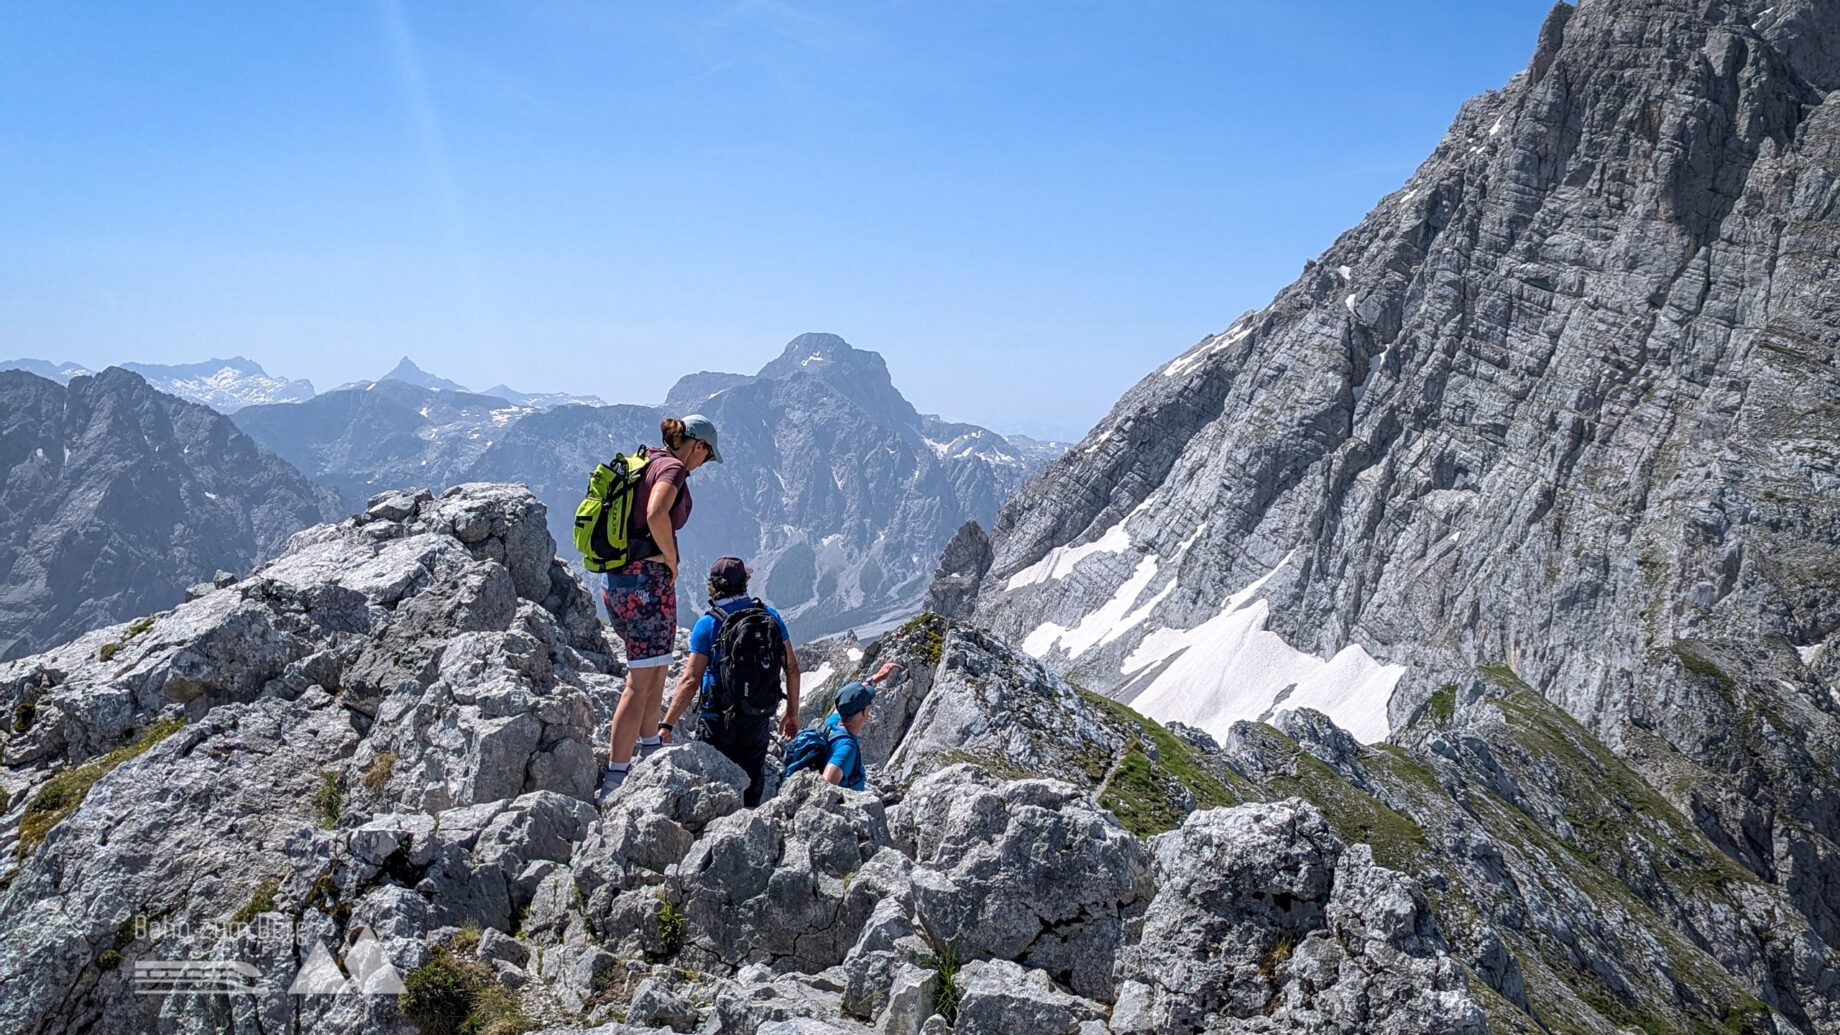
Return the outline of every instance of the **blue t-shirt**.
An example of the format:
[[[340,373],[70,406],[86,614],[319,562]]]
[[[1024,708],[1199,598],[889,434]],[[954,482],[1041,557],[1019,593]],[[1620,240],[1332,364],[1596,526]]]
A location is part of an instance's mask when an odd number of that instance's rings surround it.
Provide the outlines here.
[[[715,651],[719,622],[713,615],[705,613],[694,625],[690,636],[689,649],[691,653],[701,655],[709,660],[709,666],[705,671],[702,683],[702,701],[706,703],[715,684]],[[737,596],[714,602],[714,606],[727,614],[732,614],[745,608],[753,598],[745,596]],[[785,642],[790,643],[790,637],[783,619],[774,608],[766,605],[766,610],[773,617]],[[712,718],[713,713],[704,710],[701,715]]]
[[[862,765],[859,747],[856,737],[843,730],[841,716],[834,712],[828,717],[826,734],[830,744],[830,754],[826,764],[838,766],[842,773],[841,786],[851,790],[864,791],[866,782],[866,774]],[[842,735],[836,735],[828,726],[842,730]]]

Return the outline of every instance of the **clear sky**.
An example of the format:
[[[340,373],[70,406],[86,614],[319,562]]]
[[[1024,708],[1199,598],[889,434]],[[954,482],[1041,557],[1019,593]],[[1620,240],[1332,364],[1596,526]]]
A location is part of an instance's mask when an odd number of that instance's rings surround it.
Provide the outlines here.
[[[1548,0],[1059,0],[634,2],[415,0],[126,4],[0,0],[0,357],[172,363],[239,354],[323,388],[388,371],[400,355],[469,386],[590,392],[613,401],[656,402],[680,374],[699,369],[754,371],[800,331],[831,331],[885,355],[897,384],[920,409],[1009,429],[1080,435],[1141,375],[1266,300],[1427,156],[1464,98],[1503,83],[1529,59]]]

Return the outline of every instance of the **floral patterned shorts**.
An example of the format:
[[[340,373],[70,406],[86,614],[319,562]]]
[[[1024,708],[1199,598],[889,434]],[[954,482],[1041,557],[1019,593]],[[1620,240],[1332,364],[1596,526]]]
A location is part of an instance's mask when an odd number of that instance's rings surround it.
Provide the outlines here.
[[[672,659],[677,627],[677,597],[668,567],[660,560],[638,560],[605,574],[602,599],[612,625],[625,644],[629,669],[668,665]]]

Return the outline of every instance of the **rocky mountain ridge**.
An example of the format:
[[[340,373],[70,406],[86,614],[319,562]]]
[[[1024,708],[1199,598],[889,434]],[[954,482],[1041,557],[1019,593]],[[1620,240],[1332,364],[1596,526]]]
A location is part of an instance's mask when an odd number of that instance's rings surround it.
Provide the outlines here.
[[[302,532],[272,564],[175,609],[0,667],[0,705],[17,718],[0,736],[1,1026],[20,1033],[240,1030],[275,1032],[859,1033],[1354,1032],[1840,1032],[1840,959],[1774,885],[1738,867],[1591,733],[1503,672],[1476,698],[1437,698],[1383,747],[1363,747],[1317,712],[1281,712],[1276,726],[1241,723],[1223,743],[1080,689],[986,633],[927,615],[869,645],[825,643],[806,650],[814,717],[841,681],[900,657],[914,675],[881,693],[862,739],[875,790],[848,793],[801,774],[755,811],[739,809],[742,773],[702,744],[676,746],[644,762],[601,810],[589,804],[597,714],[621,688],[620,663],[581,584],[555,556],[541,503],[515,486],[463,485],[443,494],[385,493],[355,519]],[[251,994],[135,994],[158,959],[238,966]],[[1766,681],[1727,688],[1744,700],[1807,711],[1814,684],[1790,691]],[[1674,671],[1682,694],[1720,692],[1703,663]]]
[[[629,405],[537,407],[508,404],[492,396],[423,388],[395,378],[325,394],[304,404],[244,409],[236,420],[253,437],[341,495],[350,510],[392,484],[448,485],[477,479],[528,483],[549,508],[552,534],[565,543],[589,471],[616,453],[657,442],[659,418],[700,410],[716,421],[727,463],[703,466],[690,481],[695,513],[683,536],[686,576],[680,584],[680,614],[701,613],[701,570],[723,553],[744,554],[756,570],[756,583],[804,639],[905,618],[915,611],[941,546],[965,520],[993,518],[1001,501],[1055,451],[1052,443],[1017,448],[992,431],[918,414],[893,385],[881,357],[828,334],[799,336],[757,376],[702,373],[681,378],[664,409]]]
[[[112,367],[97,375],[74,375],[66,385],[19,371],[0,371],[0,587],[0,659],[32,653],[98,626],[126,620],[181,602],[186,585],[211,580],[220,570],[239,574],[280,547],[291,533],[337,514],[327,494],[239,431],[225,416],[157,391],[137,374]]]
[[[1370,742],[1400,725],[1445,684],[1474,685],[1479,666],[1505,665],[1615,745],[1657,717],[1651,673],[1685,640],[1728,641],[1739,656],[1775,637],[1797,648],[1820,678],[1835,679],[1836,455],[1826,429],[1840,417],[1840,183],[1833,171],[1840,144],[1840,9],[1809,1],[1599,0],[1552,9],[1526,72],[1464,106],[1432,157],[1276,298],[1143,379],[1086,440],[1008,503],[991,530],[988,569],[957,572],[968,615],[1095,688],[1215,732],[1284,707],[1318,707]]]

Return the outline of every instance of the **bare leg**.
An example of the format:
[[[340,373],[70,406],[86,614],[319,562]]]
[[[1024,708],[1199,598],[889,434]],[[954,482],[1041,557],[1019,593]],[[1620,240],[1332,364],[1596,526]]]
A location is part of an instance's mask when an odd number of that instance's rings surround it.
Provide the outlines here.
[[[626,688],[617,703],[610,730],[610,760],[617,765],[630,762],[638,739],[642,734],[648,736],[656,735],[668,665],[628,670]]]

